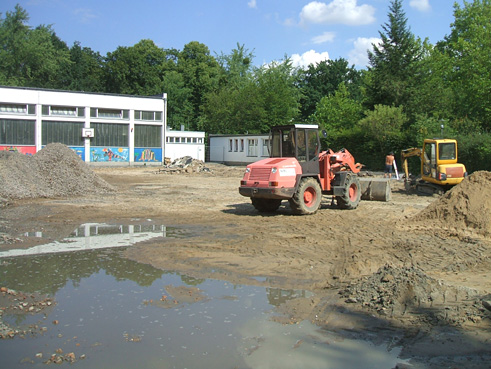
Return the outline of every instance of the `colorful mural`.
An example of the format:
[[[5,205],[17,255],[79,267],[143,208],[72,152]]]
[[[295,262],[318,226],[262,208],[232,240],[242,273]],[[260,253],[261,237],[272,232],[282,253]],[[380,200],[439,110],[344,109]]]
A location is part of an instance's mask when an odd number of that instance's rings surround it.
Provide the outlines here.
[[[137,162],[162,162],[162,149],[152,148],[153,149],[147,148],[135,148],[134,153],[134,161]]]
[[[68,147],[73,151],[79,156],[82,161],[84,161],[85,157],[85,148],[83,147]]]
[[[90,149],[90,162],[129,162],[129,150],[126,146],[125,148],[119,147],[94,147]]]
[[[36,152],[36,148],[33,146],[1,146],[0,144],[0,151],[13,151],[21,153],[27,155],[34,155]]]

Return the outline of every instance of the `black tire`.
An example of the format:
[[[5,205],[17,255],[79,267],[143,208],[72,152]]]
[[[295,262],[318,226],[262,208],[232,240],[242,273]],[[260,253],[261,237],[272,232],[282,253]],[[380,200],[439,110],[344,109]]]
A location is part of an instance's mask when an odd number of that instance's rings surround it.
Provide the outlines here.
[[[350,210],[357,208],[360,201],[361,195],[361,190],[359,181],[357,177],[352,174],[348,174],[346,177],[344,192],[342,196],[336,196],[337,207],[341,209],[345,209]]]
[[[251,198],[252,203],[254,207],[257,211],[262,212],[269,213],[274,212],[278,209],[281,204],[282,200],[280,199],[275,199],[255,198]]]
[[[302,179],[295,194],[289,201],[291,209],[294,214],[304,215],[308,215],[313,214],[319,209],[321,203],[322,197],[322,191],[319,183],[312,177]]]

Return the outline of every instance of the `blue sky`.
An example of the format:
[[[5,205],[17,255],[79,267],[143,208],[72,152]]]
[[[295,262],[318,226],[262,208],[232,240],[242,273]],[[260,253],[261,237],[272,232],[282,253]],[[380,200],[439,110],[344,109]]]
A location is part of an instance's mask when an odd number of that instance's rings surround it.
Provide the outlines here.
[[[115,50],[119,46],[131,46],[143,39],[151,39],[161,48],[175,48],[181,51],[188,42],[195,41],[205,44],[213,55],[228,54],[239,44],[255,54],[254,65],[259,65],[282,59],[286,56],[291,57],[296,66],[303,66],[328,58],[332,59],[345,58],[359,69],[367,66],[367,48],[378,39],[383,24],[388,23],[389,0],[152,0],[124,0],[1,0],[0,11],[4,19],[6,11],[13,11],[16,4],[20,4],[30,15],[29,25],[34,27],[43,24],[52,26],[58,36],[70,46],[76,41],[104,55]],[[436,43],[450,33],[450,27],[453,20],[453,0],[403,0],[403,7],[411,30],[417,37],[428,38],[431,43]],[[463,5],[463,0],[457,0],[457,4]]]

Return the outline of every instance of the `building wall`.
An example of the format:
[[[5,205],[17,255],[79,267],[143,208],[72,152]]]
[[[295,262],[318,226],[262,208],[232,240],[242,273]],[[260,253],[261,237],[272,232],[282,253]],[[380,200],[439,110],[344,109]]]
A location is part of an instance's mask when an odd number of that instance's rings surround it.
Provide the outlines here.
[[[194,159],[205,161],[205,132],[189,131],[180,130],[182,131],[167,130],[166,133],[165,143],[166,147],[165,156],[172,161],[185,156],[190,156]]]
[[[241,165],[248,164],[270,156],[267,146],[269,141],[269,135],[247,135],[210,135],[209,139],[210,143],[210,161],[222,163],[230,165]]]
[[[150,163],[162,163],[165,149],[164,135],[166,120],[166,93],[158,97],[140,97],[125,95],[102,94],[10,87],[0,87],[0,150],[14,150],[28,154],[34,154],[46,144],[53,142],[59,142],[71,147],[85,162]],[[141,139],[146,131],[153,143],[145,146],[135,146],[135,130]],[[94,134],[83,137],[84,128],[92,129]],[[150,134],[157,132],[157,136]]]

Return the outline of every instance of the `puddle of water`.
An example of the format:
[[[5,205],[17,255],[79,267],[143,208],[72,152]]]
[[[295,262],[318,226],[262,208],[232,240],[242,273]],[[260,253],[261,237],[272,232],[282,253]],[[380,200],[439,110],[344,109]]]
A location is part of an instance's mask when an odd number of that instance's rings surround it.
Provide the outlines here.
[[[159,237],[174,237],[176,233],[176,229],[160,225],[146,224],[148,225],[115,225],[100,223],[86,223],[74,230],[70,236],[62,241],[57,241],[37,246],[24,249],[13,249],[0,252],[0,258],[18,256],[76,251],[95,249],[119,247],[129,246],[139,242],[145,241]],[[42,232],[26,232],[24,236],[43,238]]]
[[[156,269],[150,266],[122,258],[118,249],[104,249],[57,253],[3,259],[0,274],[0,285],[28,293],[37,292],[51,296],[56,301],[54,305],[38,314],[20,312],[3,314],[3,322],[13,327],[24,327],[36,324],[35,335],[0,340],[0,355],[3,367],[9,368],[40,367],[55,353],[75,355],[74,367],[109,368],[271,368],[392,368],[404,360],[397,359],[400,349],[341,337],[339,333],[327,332],[305,321],[295,325],[283,325],[271,321],[274,307],[289,299],[311,295],[309,291],[291,290],[240,285],[209,279],[198,279]],[[162,229],[155,232],[162,236]]]

